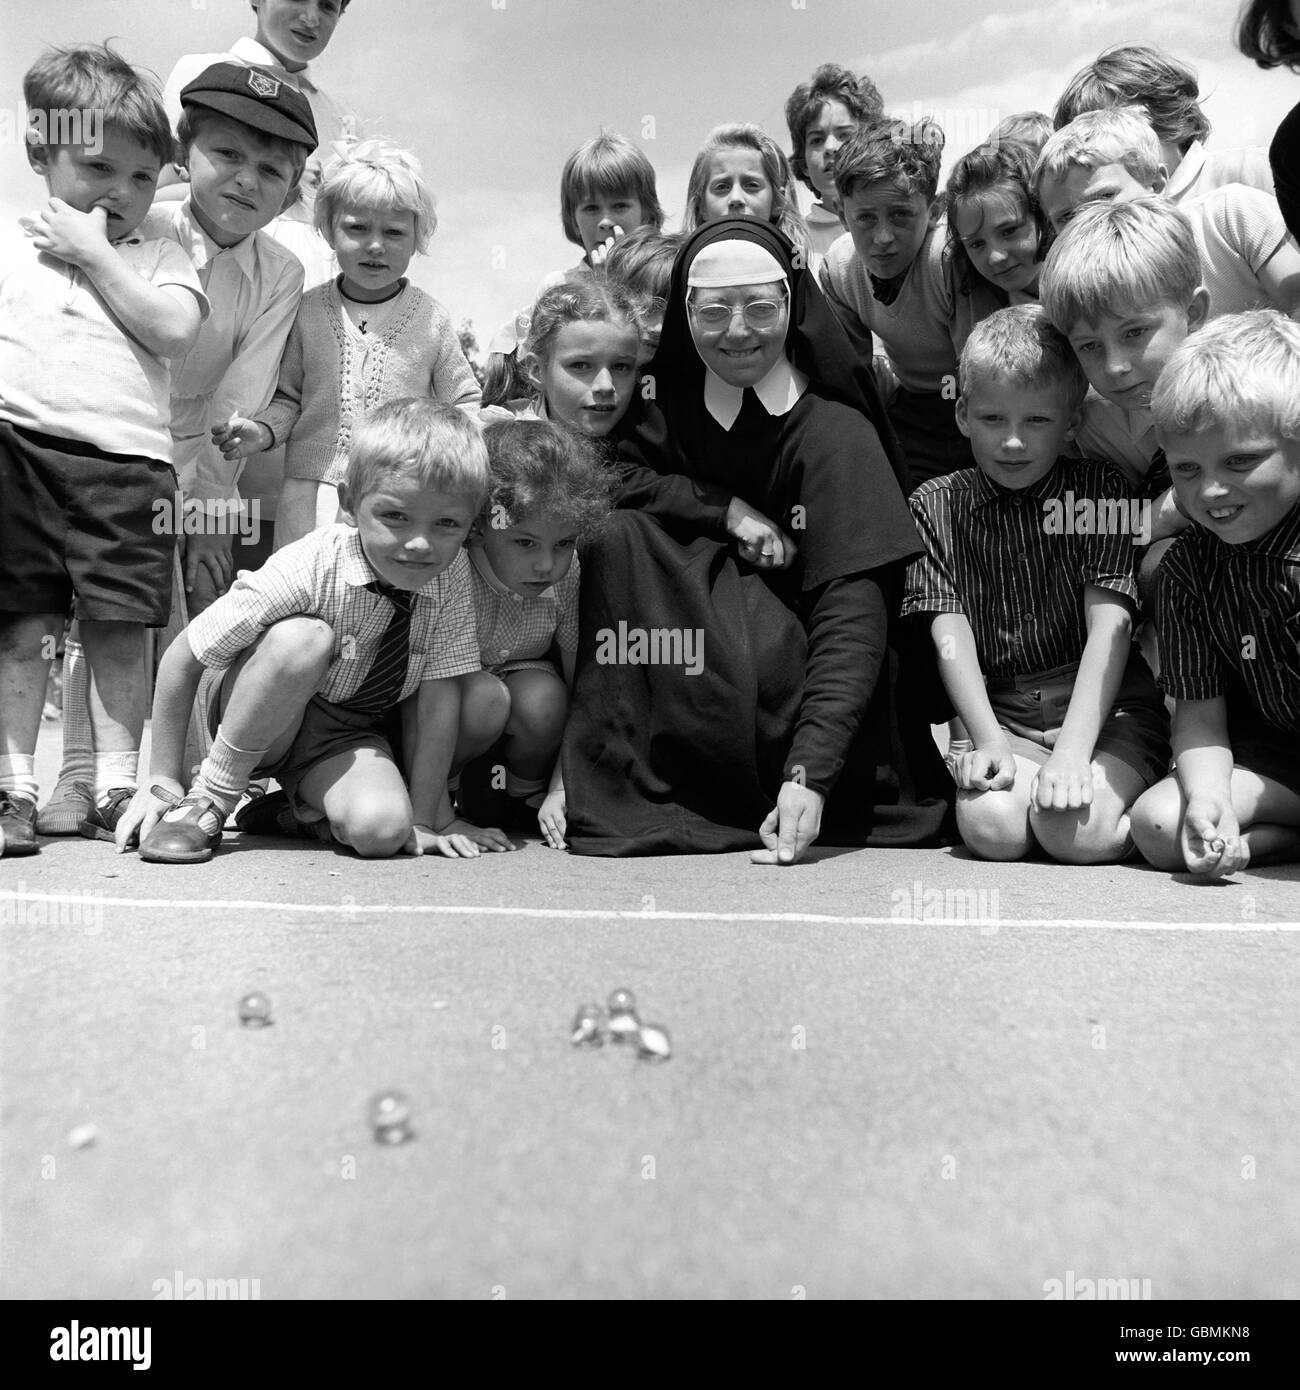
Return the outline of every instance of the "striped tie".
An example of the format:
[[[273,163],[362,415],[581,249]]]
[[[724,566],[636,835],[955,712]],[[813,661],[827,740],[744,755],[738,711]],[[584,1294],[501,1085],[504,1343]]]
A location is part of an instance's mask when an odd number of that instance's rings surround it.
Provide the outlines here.
[[[416,597],[415,593],[395,589],[377,580],[369,583],[366,587],[388,599],[394,611],[382,636],[370,669],[356,694],[340,703],[349,710],[365,713],[378,713],[386,711],[396,703],[405,681],[409,659],[409,641],[412,607]]]

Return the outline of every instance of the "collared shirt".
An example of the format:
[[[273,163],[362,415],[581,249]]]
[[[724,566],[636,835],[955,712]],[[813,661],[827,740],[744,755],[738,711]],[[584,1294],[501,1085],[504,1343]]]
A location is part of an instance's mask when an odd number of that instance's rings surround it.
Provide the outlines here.
[[[274,623],[293,616],[317,617],[333,630],[332,662],[318,693],[329,702],[345,702],[362,687],[392,613],[392,604],[366,587],[376,578],[354,527],[340,523],[319,529],[273,554],[259,570],[241,572],[231,589],[191,622],[186,634],[194,656],[203,666],[223,671]],[[462,549],[448,567],[417,590],[411,618],[409,664],[399,699],[410,695],[421,681],[462,675],[479,669],[473,591],[468,558]]]
[[[1207,700],[1227,694],[1231,685],[1241,682],[1259,714],[1277,728],[1300,733],[1300,504],[1268,533],[1254,541],[1231,546],[1196,524],[1179,535],[1160,564],[1157,605],[1161,668],[1159,683],[1174,699]]]
[[[16,240],[0,254],[0,417],[19,427],[89,444],[102,452],[172,462],[173,449],[169,428],[170,363],[129,337],[91,279],[83,271],[50,254],[38,252],[29,239]],[[203,320],[209,313],[209,305],[190,260],[170,241],[141,235],[139,230],[113,244],[113,250],[127,268],[155,287],[178,285],[194,293]]]
[[[243,461],[227,461],[212,442],[210,429],[236,413],[252,419],[270,403],[276,385],[280,361],[303,292],[303,267],[294,254],[263,232],[255,232],[225,250],[212,241],[194,219],[191,200],[154,206],[142,225],[146,234],[173,240],[188,254],[212,308],[190,353],[171,365],[171,426],[178,477],[186,496],[207,499],[234,497]]]
[[[1080,455],[1111,463],[1126,477],[1135,490],[1141,490],[1159,450],[1154,421],[1150,412],[1144,409],[1127,411],[1091,390],[1086,398],[1082,419],[1076,437]]]
[[[782,417],[789,412],[808,388],[808,378],[783,356],[752,390],[771,417]],[[745,390],[726,382],[710,369],[706,367],[704,401],[711,416],[725,430],[729,431],[741,413]]]
[[[971,624],[984,677],[994,679],[1053,670],[1080,660],[1087,636],[1083,605],[1084,586],[1092,584],[1136,602],[1129,490],[1120,474],[1101,461],[1062,459],[1033,486],[1015,492],[995,485],[977,467],[927,481],[908,500],[926,553],[909,567],[902,614],[963,613]]]
[[[1186,199],[1200,197],[1216,188],[1235,183],[1250,186],[1270,195],[1274,193],[1274,183],[1267,151],[1261,147],[1207,150],[1203,142],[1193,141],[1163,190],[1164,196],[1177,205]]]
[[[492,670],[524,661],[533,662],[547,656],[556,641],[563,652],[576,653],[578,634],[578,603],[580,567],[576,554],[565,577],[535,596],[524,597],[508,589],[495,574],[481,545],[469,548],[476,614],[479,657],[483,669]]]

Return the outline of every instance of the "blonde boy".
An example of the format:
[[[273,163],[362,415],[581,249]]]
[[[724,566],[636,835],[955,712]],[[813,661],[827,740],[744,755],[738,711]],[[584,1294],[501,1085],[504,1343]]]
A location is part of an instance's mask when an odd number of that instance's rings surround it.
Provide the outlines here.
[[[473,592],[463,543],[485,497],[488,481],[486,450],[478,427],[459,411],[427,400],[404,399],[376,410],[354,439],[341,498],[347,521],[318,530],[275,554],[260,570],[244,574],[171,645],[160,667],[153,714],[153,793],[141,790],[116,828],[119,851],[139,835],[141,859],[167,864],[208,861],[222,839],[222,826],[254,776],[275,776],[299,822],[315,823],[365,858],[401,852],[475,856],[480,848],[510,849],[503,834],[461,826],[452,813],[446,785],[460,714],[459,677],[479,669]],[[214,742],[188,792],[182,783],[184,736],[196,692]],[[383,723],[400,706],[409,796]],[[269,815],[238,821],[241,830],[284,829]]]
[[[1133,833],[1141,853],[1157,868],[1221,877],[1260,863],[1300,859],[1300,498],[1300,328],[1274,311],[1258,311],[1215,320],[1172,355],[1153,396],[1152,409],[1181,504],[1194,523],[1173,543],[1161,567],[1158,620],[1162,658],[1161,686],[1174,697],[1173,744],[1176,772],[1150,789],[1133,808]]]
[[[1183,199],[1178,207],[1189,219],[1200,255],[1211,314],[1236,312],[1255,307],[1273,307],[1289,314],[1300,308],[1300,250],[1289,236],[1275,197],[1256,188],[1236,183],[1216,188],[1200,197]],[[1051,136],[1042,149],[1034,173],[1034,188],[1053,227],[1060,232],[1083,203],[1163,195],[1169,181],[1157,136],[1136,108],[1120,107],[1086,112]]]

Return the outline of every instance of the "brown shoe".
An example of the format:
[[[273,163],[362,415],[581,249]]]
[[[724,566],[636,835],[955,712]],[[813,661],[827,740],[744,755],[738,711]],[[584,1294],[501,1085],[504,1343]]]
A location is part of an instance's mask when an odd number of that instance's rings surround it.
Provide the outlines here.
[[[0,856],[21,856],[38,852],[35,823],[37,814],[35,801],[9,792],[0,791]]]
[[[150,790],[155,797],[172,803],[172,809],[166,812],[140,845],[140,858],[147,862],[180,864],[208,862],[221,842],[226,813],[211,799],[192,789],[184,798],[176,799],[173,794],[155,785]]]

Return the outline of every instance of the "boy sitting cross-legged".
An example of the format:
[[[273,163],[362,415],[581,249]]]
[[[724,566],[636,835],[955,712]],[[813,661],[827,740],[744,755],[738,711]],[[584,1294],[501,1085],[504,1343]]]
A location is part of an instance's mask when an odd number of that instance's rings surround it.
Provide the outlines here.
[[[1035,305],[1001,310],[976,326],[963,349],[957,419],[979,466],[924,483],[909,500],[927,554],[910,566],[902,614],[928,617],[944,684],[975,747],[949,761],[958,786],[957,823],[966,846],[984,859],[1019,860],[1037,844],[1061,863],[1099,863],[1120,861],[1131,849],[1128,809],[1168,767],[1167,716],[1149,670],[1132,643],[1134,513],[1123,478],[1101,462],[1060,458],[1077,422],[1087,383],[1068,345]]]
[[[366,858],[429,852],[472,857],[482,848],[510,849],[502,832],[464,826],[453,817],[446,785],[461,710],[458,677],[479,669],[473,592],[463,542],[487,494],[487,454],[478,426],[454,408],[408,397],[377,410],[354,437],[340,499],[348,521],[322,528],[276,553],[260,570],[244,574],[170,646],[160,667],[153,717],[152,794],[142,789],[116,828],[119,851],[139,835],[141,857],[156,863],[206,862],[220,843],[223,825],[253,776],[276,777],[300,823],[327,823],[331,836]],[[181,783],[185,728],[196,692],[214,742],[188,792]],[[399,702],[409,794],[382,724]]]
[[[1219,877],[1259,863],[1300,859],[1300,327],[1273,310],[1225,316],[1206,326],[1172,355],[1150,402],[1177,494],[1192,523],[1174,542],[1161,565],[1157,618],[1162,661],[1161,684],[1175,700],[1172,740],[1177,772],[1150,789],[1133,809],[1133,835],[1143,856],[1157,868]]]

